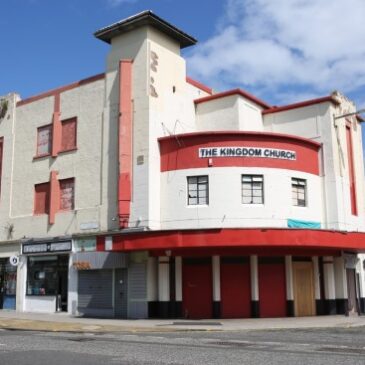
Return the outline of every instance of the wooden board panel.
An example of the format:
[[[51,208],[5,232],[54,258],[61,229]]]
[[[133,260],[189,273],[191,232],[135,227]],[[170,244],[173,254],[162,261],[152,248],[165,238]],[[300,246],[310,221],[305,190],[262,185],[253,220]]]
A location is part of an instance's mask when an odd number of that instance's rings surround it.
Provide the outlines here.
[[[314,316],[315,314],[314,282],[313,273],[313,266],[312,262],[293,262],[293,273],[294,295],[294,300],[295,316]]]

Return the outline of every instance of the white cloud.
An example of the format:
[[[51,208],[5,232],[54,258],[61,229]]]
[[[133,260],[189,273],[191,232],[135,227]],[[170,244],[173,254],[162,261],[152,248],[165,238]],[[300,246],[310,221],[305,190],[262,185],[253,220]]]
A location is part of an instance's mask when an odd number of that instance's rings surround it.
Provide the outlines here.
[[[108,0],[108,4],[113,7],[115,7],[119,6],[123,4],[134,3],[138,1],[139,0]]]
[[[208,83],[220,87],[240,84],[244,87],[261,90],[263,94],[273,93],[277,95],[271,99],[277,101],[280,95],[296,92],[301,95],[315,95],[327,93],[334,89],[351,93],[365,85],[365,0],[226,0],[226,12],[217,24],[217,32],[213,37],[196,47],[188,57],[188,61],[190,73]]]

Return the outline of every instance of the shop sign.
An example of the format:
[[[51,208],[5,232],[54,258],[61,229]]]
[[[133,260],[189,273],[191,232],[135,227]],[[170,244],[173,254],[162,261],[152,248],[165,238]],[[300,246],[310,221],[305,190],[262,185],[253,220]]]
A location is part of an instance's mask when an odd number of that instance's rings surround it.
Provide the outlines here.
[[[296,152],[291,150],[275,149],[271,148],[253,147],[219,147],[199,148],[199,158],[225,157],[243,157],[266,158],[278,159],[291,160],[296,160]]]
[[[89,237],[85,238],[82,238],[75,240],[75,251],[78,252],[91,252],[96,251],[96,237]]]
[[[72,248],[71,241],[66,241],[64,242],[46,243],[24,244],[23,245],[22,250],[23,254],[29,254],[42,253],[71,251]]]
[[[76,261],[73,263],[73,267],[77,270],[87,270],[91,269],[91,263],[88,261]]]

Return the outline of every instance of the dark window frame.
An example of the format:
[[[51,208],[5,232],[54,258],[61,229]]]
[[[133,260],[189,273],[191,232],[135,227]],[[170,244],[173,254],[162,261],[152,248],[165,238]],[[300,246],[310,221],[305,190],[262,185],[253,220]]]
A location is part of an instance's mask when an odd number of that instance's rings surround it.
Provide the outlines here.
[[[308,200],[307,195],[307,181],[306,179],[298,178],[291,178],[291,191],[292,205],[295,206],[302,207],[306,207],[308,202],[306,201]],[[301,194],[303,196],[303,200],[301,196]]]
[[[209,175],[201,175],[197,176],[187,176],[187,205],[190,206],[209,205]],[[195,189],[191,189],[191,185],[195,185]],[[204,187],[205,185],[205,189],[201,189],[200,187]],[[203,196],[202,192],[205,192],[205,196]],[[195,204],[192,200],[196,199]],[[196,182],[192,181],[196,178]]]
[[[261,205],[265,203],[264,194],[264,175],[256,174],[241,174],[241,200],[242,204],[249,205]],[[244,191],[250,192],[250,195],[244,195]],[[254,192],[258,191],[262,193],[256,196]],[[256,188],[254,184],[258,184],[261,188]],[[248,188],[244,187],[246,183],[250,187]],[[245,198],[250,198],[249,201],[245,201]],[[260,198],[260,202],[254,200]]]

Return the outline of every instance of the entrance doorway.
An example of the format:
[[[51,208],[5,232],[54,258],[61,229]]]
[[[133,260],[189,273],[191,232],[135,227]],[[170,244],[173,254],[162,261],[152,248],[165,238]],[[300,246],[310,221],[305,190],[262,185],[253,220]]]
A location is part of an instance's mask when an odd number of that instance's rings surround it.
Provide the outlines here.
[[[9,258],[0,258],[0,309],[16,309],[16,289],[17,271],[17,267],[10,264]]]
[[[221,294],[222,318],[249,318],[251,314],[251,295],[250,272],[250,267],[248,259],[239,257],[237,258],[221,258]]]
[[[286,317],[286,288],[285,265],[284,258],[278,257],[259,257],[259,264],[258,274],[259,280],[259,303],[260,317],[264,318],[275,317]]]
[[[183,313],[184,317],[193,319],[212,318],[212,270],[211,259],[183,259]]]
[[[127,269],[115,269],[115,290],[114,309],[116,318],[127,318],[127,314],[128,298],[127,294],[128,290],[127,283],[128,282],[127,277]]]
[[[347,279],[348,297],[348,314],[350,315],[354,315],[358,314],[357,302],[356,287],[356,274],[355,269],[348,269],[347,267],[346,272]]]
[[[293,262],[293,271],[294,293],[294,306],[295,316],[301,317],[302,316],[314,316],[315,314],[314,282],[313,271],[313,262]]]

